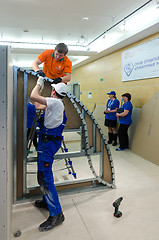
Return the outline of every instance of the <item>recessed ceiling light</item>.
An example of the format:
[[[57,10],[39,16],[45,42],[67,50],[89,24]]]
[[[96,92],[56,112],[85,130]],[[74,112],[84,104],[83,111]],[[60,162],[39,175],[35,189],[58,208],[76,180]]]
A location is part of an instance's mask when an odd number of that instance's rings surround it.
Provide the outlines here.
[[[83,17],[83,21],[88,21],[88,17]]]

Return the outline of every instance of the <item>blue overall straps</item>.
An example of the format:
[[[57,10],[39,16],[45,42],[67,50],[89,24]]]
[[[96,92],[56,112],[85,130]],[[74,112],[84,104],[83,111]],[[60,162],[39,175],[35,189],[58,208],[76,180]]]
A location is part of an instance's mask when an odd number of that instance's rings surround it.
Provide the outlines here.
[[[63,122],[59,127],[52,129],[48,129],[43,126],[39,134],[39,141],[37,150],[38,154],[38,176],[37,176],[39,184],[43,193],[43,200],[48,206],[50,216],[55,216],[62,212],[62,211],[54,181],[52,169],[53,159],[54,161],[54,156],[61,146],[61,141],[56,140],[52,141],[44,142],[40,139],[42,134],[46,134],[56,136],[61,136],[67,120],[66,116],[64,111]]]

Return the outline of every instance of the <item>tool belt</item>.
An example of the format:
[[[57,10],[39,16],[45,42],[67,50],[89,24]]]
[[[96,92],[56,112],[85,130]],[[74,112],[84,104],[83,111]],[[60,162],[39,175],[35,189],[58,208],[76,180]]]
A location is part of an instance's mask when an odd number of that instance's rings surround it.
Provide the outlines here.
[[[53,141],[61,141],[62,140],[62,136],[57,136],[55,137],[51,135],[42,134],[41,136],[41,140],[44,142]]]

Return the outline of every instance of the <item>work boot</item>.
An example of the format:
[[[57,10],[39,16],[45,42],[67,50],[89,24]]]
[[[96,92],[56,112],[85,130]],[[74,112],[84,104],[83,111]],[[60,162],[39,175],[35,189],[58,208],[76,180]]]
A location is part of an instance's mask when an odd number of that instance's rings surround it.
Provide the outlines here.
[[[61,213],[55,216],[49,216],[49,218],[39,226],[39,231],[48,231],[52,229],[56,226],[62,223],[65,219],[65,218],[62,212]]]
[[[46,204],[41,200],[36,200],[35,202],[35,206],[38,208],[43,208],[47,210],[48,210],[48,208],[47,204]]]

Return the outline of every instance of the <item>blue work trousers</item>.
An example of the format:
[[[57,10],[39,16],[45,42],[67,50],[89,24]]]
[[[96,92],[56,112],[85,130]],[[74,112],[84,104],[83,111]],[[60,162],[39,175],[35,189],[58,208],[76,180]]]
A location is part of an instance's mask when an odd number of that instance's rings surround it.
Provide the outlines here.
[[[39,136],[39,140],[37,152],[38,152],[38,182],[40,186],[43,193],[43,200],[48,206],[50,216],[55,216],[62,212],[61,206],[59,200],[56,188],[54,182],[52,167],[53,162],[55,153],[58,151],[61,146],[61,141],[56,141],[58,140],[52,141],[44,142],[41,140],[41,136]]]

